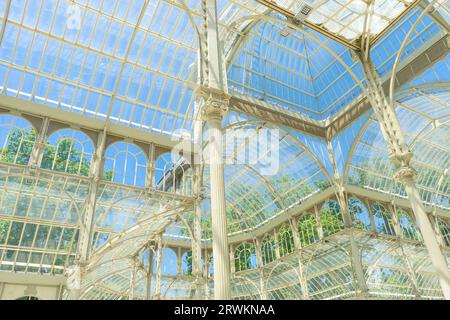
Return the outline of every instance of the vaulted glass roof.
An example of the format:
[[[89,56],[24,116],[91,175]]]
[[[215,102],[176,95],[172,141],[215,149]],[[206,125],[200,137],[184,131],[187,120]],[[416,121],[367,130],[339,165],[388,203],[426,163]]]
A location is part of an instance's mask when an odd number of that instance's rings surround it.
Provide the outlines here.
[[[290,29],[281,21],[272,21],[268,22],[258,22],[247,35],[248,39],[237,50],[228,68],[230,90],[241,92],[276,105],[304,114],[315,120],[323,120],[336,113],[362,94],[362,90],[357,81],[362,81],[362,71],[356,58],[348,48],[308,28],[302,30]]]
[[[83,283],[83,298],[121,299],[130,294],[142,299],[146,294],[151,254],[168,249],[178,252],[164,263],[172,267],[160,280],[167,298],[189,297],[198,283],[185,260],[193,237],[194,205],[200,206],[204,275],[203,296],[211,296],[211,215],[209,166],[203,166],[202,201],[193,198],[193,169],[185,162],[169,163],[168,146],[150,145],[149,133],[177,139],[193,129],[202,102],[195,93],[199,86],[200,47],[199,36],[204,26],[202,0],[0,0],[0,101],[14,101],[9,107],[0,103],[0,271],[63,275],[80,257],[80,231],[84,226],[88,204],[95,197],[92,222],[92,254]],[[285,116],[294,114],[327,131],[323,137],[231,109],[223,120],[223,128],[249,137],[238,147],[224,139],[224,166],[228,235],[241,250],[233,258],[233,298],[262,298],[264,293],[257,290],[261,275],[269,298],[306,298],[297,271],[303,262],[307,287],[313,299],[347,298],[357,293],[350,256],[354,243],[359,247],[368,287],[374,295],[395,294],[407,297],[415,296],[413,285],[408,283],[409,270],[403,259],[406,250],[420,278],[418,284],[424,297],[441,298],[441,292],[413,220],[405,219],[414,238],[402,248],[396,246],[395,230],[380,212],[372,226],[365,203],[354,216],[367,214],[354,229],[345,228],[336,198],[336,181],[382,198],[390,205],[407,198],[404,188],[394,178],[394,170],[377,118],[368,105],[363,114],[349,115],[351,123],[339,124],[354,105],[366,103],[365,90],[366,82],[358,55],[362,38],[370,34],[372,62],[382,81],[388,81],[402,42],[429,2],[408,0],[328,0],[273,0],[217,0],[220,38],[227,78],[227,91],[242,100],[261,102]],[[432,67],[414,74],[395,92],[395,109],[409,147],[415,155],[411,163],[418,172],[417,186],[426,208],[447,217],[450,209],[450,125],[450,55]],[[67,127],[55,120],[42,138],[37,134],[45,126],[44,113],[32,114],[43,105],[91,118],[108,127],[108,123],[138,130],[140,140],[117,134],[107,135],[100,177],[92,177],[92,166],[101,141],[99,128],[80,128],[67,117]],[[446,27],[430,15],[426,15],[414,31],[400,59],[399,70],[420,58],[424,68],[434,60],[427,50],[449,35]],[[263,130],[277,131],[278,160],[267,157],[271,152],[248,153],[247,147],[259,138],[254,133]],[[445,22],[450,22],[449,1],[437,0],[433,8]],[[442,242],[448,256],[450,233],[446,218],[441,218]],[[339,131],[326,140],[329,123],[337,119]],[[43,148],[40,166],[30,162],[36,149]],[[261,174],[270,160],[276,161],[276,172]],[[261,242],[263,264],[256,259],[256,239]],[[36,106],[33,112],[15,110],[14,105]],[[133,274],[133,259],[139,261],[138,271]],[[136,277],[134,290],[130,291],[130,277]],[[164,241],[164,248],[156,248],[155,242]],[[369,230],[380,226],[389,232]]]
[[[194,92],[197,75],[198,30],[201,30],[201,1],[142,0],[130,1],[92,1],[44,0],[34,1],[1,1],[0,90],[3,94],[143,130],[165,135],[179,137],[181,130],[191,131],[194,114]],[[324,120],[334,115],[362,95],[361,71],[355,56],[348,47],[331,39],[313,27],[295,25],[279,12],[271,11],[259,1],[231,1],[219,0],[218,5],[220,32],[224,39],[224,52],[227,57],[230,92],[240,92],[310,117],[315,120]],[[359,22],[365,17],[367,6],[363,1],[277,1],[280,7],[294,12],[306,3],[313,7],[308,21],[341,37],[352,39],[361,34]],[[372,51],[374,61],[383,76],[393,63],[393,56],[412,22],[419,16],[417,6],[376,43]],[[404,13],[411,1],[376,1],[371,20],[371,32],[377,36],[390,21]],[[440,33],[440,28],[426,17],[420,25],[405,53],[406,58]],[[449,13],[443,2],[439,2],[438,12]]]
[[[192,66],[196,59],[197,40],[186,11],[165,1],[76,1],[54,0],[30,1],[20,0],[11,2],[7,21],[3,20],[4,28],[0,51],[0,71],[1,93],[9,95],[132,127],[167,135],[171,135],[175,130],[191,126],[192,91],[186,81],[195,70]],[[1,15],[5,12],[6,1],[2,1]]]

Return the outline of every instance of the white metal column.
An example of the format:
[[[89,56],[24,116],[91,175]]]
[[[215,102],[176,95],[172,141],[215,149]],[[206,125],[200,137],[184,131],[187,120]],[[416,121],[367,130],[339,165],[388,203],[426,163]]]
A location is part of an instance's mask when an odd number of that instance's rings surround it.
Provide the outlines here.
[[[103,162],[103,158],[106,142],[107,131],[105,130],[99,133],[97,144],[90,169],[90,176],[91,180],[90,187],[87,197],[86,204],[82,213],[79,240],[77,252],[77,261],[75,266],[72,266],[68,273],[67,286],[70,292],[70,296],[72,300],[79,300],[81,292],[82,279],[85,267],[88,262],[92,244],[93,227],[93,223],[95,212],[97,192],[101,176]]]
[[[227,85],[223,50],[219,37],[219,24],[216,0],[202,0],[202,12],[204,20],[201,36],[201,44],[206,50],[202,51],[204,55],[200,56],[201,68],[201,84],[200,93],[204,99],[204,105],[203,116],[208,125],[209,135],[209,154],[210,176],[213,256],[214,270],[214,297],[218,300],[231,299],[230,278],[230,265],[228,241],[224,175],[222,119],[224,114],[228,111],[229,99],[227,92]]]
[[[256,259],[259,272],[259,288],[261,292],[261,299],[263,300],[267,300],[267,295],[265,287],[264,268],[264,264],[261,251],[261,241],[257,238],[256,237],[254,241],[255,249]]]
[[[92,227],[95,211],[97,192],[99,181],[100,183],[102,169],[104,152],[106,144],[106,138],[107,134],[105,130],[99,134],[97,145],[92,164],[90,169],[91,185],[88,195],[88,200],[83,213],[82,224],[80,228],[80,232],[78,256],[78,260],[82,265],[87,263],[91,249],[92,231],[93,233]]]
[[[450,300],[450,274],[447,262],[442,252],[432,226],[425,210],[416,185],[417,172],[409,165],[413,154],[408,148],[399,123],[394,107],[389,104],[382,87],[380,78],[375,69],[370,58],[360,57],[361,62],[367,81],[367,94],[375,114],[378,118],[383,136],[389,147],[390,158],[397,169],[395,178],[402,183],[408,196],[412,208],[416,218],[417,223],[421,232],[432,263],[437,273],[444,296],[448,300]]]
[[[226,207],[225,192],[223,150],[222,117],[228,106],[223,98],[215,98],[211,96],[206,102],[205,109],[205,114],[208,126],[209,141],[208,145],[209,153],[210,181],[212,228],[213,261],[214,265],[214,296],[216,300],[227,300],[231,299],[230,279],[230,267]]]
[[[294,243],[295,246],[298,264],[298,272],[300,284],[302,291],[304,301],[309,299],[309,291],[307,283],[307,279],[304,270],[304,268],[302,260],[302,246],[299,232],[298,227],[298,221],[291,218],[290,222],[293,235]]]
[[[160,300],[161,298],[161,291],[162,263],[163,253],[164,249],[162,243],[162,235],[159,235],[157,240],[156,243],[157,254],[156,259],[156,279],[155,288],[154,299],[156,300]]]
[[[154,253],[153,248],[150,244],[148,249],[149,251],[149,264],[147,272],[146,291],[146,300],[151,300],[151,291],[152,283],[153,271],[153,267]]]
[[[201,243],[201,217],[202,219],[201,203],[202,199],[201,190],[202,169],[200,164],[194,164],[194,170],[193,187],[195,196],[194,213],[194,217],[192,241],[192,273],[195,279],[195,298],[198,299],[202,298],[201,294],[203,282],[202,262]]]

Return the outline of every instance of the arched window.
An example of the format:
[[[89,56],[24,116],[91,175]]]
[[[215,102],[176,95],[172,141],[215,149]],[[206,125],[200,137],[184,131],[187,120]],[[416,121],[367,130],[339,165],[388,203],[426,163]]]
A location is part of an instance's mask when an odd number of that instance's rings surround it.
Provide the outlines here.
[[[29,122],[22,118],[16,116],[6,115],[0,115],[0,161],[24,165],[28,164],[35,142],[36,136],[36,132]]]
[[[171,249],[169,248],[164,248],[162,252],[162,259],[161,274],[166,275],[177,275],[178,271],[178,265],[177,256],[175,252]],[[154,271],[156,270],[157,260],[157,255],[154,255],[153,261]]]
[[[278,235],[278,242],[280,254],[281,258],[282,257],[291,253],[295,250],[294,242],[292,230],[289,225],[285,225],[279,230]]]
[[[372,228],[371,224],[370,215],[367,209],[358,199],[352,197],[348,199],[348,203],[349,211],[352,217],[353,221],[353,226],[356,228],[370,231]]]
[[[269,235],[265,237],[261,243],[261,254],[263,262],[264,265],[272,262],[276,259],[275,246],[275,241],[273,236]]]
[[[388,235],[395,235],[392,219],[390,215],[383,206],[378,203],[374,203],[372,206],[372,211],[374,218],[376,228],[378,232]]]
[[[255,246],[251,243],[242,243],[236,248],[234,252],[235,268],[236,272],[256,268],[256,259]]]
[[[155,166],[155,186],[158,190],[180,194],[188,195],[192,193],[192,178],[193,176],[191,167],[183,158],[179,157],[174,159],[169,152],[158,157]]]
[[[105,163],[103,173],[103,178],[106,180],[118,183],[143,187],[145,186],[147,160],[143,151],[138,147],[132,144],[124,142],[117,142],[108,147],[105,154]]]
[[[182,181],[181,185],[182,187],[180,191],[181,194],[188,195],[192,195],[193,183],[193,172],[191,168],[192,167],[187,167],[184,172]]]
[[[421,235],[416,226],[413,219],[412,218],[407,212],[400,208],[398,208],[397,211],[397,215],[402,233],[404,238],[407,239],[411,240],[420,241],[421,239]]]
[[[437,221],[440,232],[444,241],[445,245],[450,247],[450,228],[448,224],[444,221],[440,219],[437,220]]]
[[[181,270],[183,275],[192,275],[193,268],[192,265],[192,251],[187,251],[182,255]]]
[[[322,208],[320,214],[320,219],[324,235],[326,237],[336,233],[344,229],[344,224],[342,215],[340,207],[337,201],[331,200],[325,203]]]
[[[301,245],[303,246],[307,246],[318,241],[319,241],[318,226],[315,216],[312,214],[305,214],[298,222],[298,227]]]
[[[81,132],[70,129],[63,129],[52,134],[48,139],[46,148],[43,157],[41,167],[47,169],[79,175],[88,176],[94,152],[94,145],[92,141],[88,136]]]

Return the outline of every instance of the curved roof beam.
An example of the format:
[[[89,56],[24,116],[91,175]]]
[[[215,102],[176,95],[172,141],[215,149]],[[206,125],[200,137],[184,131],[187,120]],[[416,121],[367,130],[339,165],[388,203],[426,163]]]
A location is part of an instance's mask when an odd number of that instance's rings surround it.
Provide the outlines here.
[[[398,66],[404,51],[408,43],[411,36],[428,12],[428,10],[433,7],[437,0],[433,0],[423,11],[410,29],[405,38],[397,54],[392,70],[389,91],[389,103],[392,107],[394,103],[394,97],[395,83],[397,71]]]
[[[428,136],[434,132],[434,130],[444,126],[449,127],[449,121],[439,124],[438,126],[434,125],[430,131],[430,125],[434,123],[436,119],[431,118],[429,115],[426,115],[419,111],[407,106],[404,107],[403,105],[407,105],[407,101],[402,103],[398,103],[398,105],[408,111],[416,114],[429,120],[430,122],[425,128],[415,135],[409,146],[413,146],[417,143],[424,140]],[[355,155],[356,149],[361,142],[361,138],[367,130],[368,127],[373,120],[369,115],[366,121],[361,127],[359,132],[354,141],[349,151],[347,160],[345,166],[344,177],[348,177]],[[406,97],[410,94],[417,93],[418,90],[424,98],[432,101],[436,101],[430,98],[427,93],[422,92],[421,89],[432,88],[447,88],[450,92],[450,84],[444,83],[433,83],[431,84],[426,84],[408,88],[401,91],[399,95],[402,97]],[[428,167],[431,166],[421,162],[420,163]],[[392,194],[393,198],[397,196],[396,194]],[[436,207],[435,202],[431,206]],[[437,191],[432,193],[435,194],[439,192]],[[444,171],[445,169],[441,170]]]
[[[281,131],[284,136],[283,140],[287,138],[292,140],[302,148],[304,149],[304,151],[312,157],[320,167],[330,181],[334,180],[330,174],[323,164],[309,148],[305,145],[299,139],[284,128],[278,126],[272,123],[267,122],[260,120],[246,120],[244,121],[236,122],[231,124],[224,127],[224,130],[229,129],[235,127],[241,127],[249,125],[266,127],[267,128],[277,129]]]

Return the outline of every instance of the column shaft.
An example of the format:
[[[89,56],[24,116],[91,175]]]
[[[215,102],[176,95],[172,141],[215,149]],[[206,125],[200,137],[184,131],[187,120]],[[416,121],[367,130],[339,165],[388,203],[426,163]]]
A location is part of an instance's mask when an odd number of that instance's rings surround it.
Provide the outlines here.
[[[227,224],[225,194],[224,171],[223,157],[222,124],[222,117],[215,114],[210,114],[207,119],[209,134],[209,151],[210,173],[211,197],[212,233],[213,256],[214,266],[214,296],[216,300],[227,300],[231,299],[230,279],[230,266],[228,242]]]
[[[157,241],[157,248],[156,275],[155,292],[154,294],[155,300],[160,300],[161,296],[161,284],[162,266],[163,246],[162,247],[161,235],[160,235]]]
[[[151,291],[153,272],[153,258],[154,256],[153,251],[150,247],[149,249],[149,263],[147,275],[146,292],[146,300],[151,300]]]
[[[429,256],[439,278],[439,280],[445,299],[450,300],[450,274],[447,262],[442,252],[432,226],[428,217],[417,189],[413,181],[404,182],[404,186],[407,193],[420,230],[426,247],[428,251]]]

